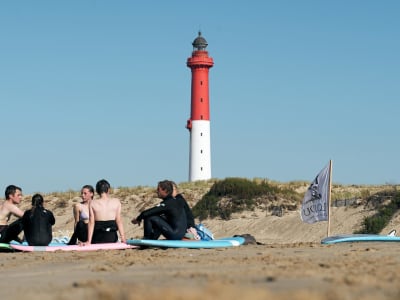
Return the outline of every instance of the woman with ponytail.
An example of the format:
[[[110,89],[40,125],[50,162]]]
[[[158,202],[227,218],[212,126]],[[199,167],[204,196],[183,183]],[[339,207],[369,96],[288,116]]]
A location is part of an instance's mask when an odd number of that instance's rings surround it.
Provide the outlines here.
[[[55,223],[55,219],[52,212],[44,208],[43,204],[44,200],[41,194],[35,194],[32,198],[32,208],[24,213],[22,220],[24,230],[25,238],[30,246],[47,246],[51,242],[52,238],[52,227]]]

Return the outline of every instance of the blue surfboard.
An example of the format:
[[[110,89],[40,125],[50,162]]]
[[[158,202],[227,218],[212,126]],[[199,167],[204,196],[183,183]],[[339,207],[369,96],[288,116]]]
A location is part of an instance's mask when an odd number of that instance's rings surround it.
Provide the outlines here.
[[[321,240],[322,245],[323,244],[331,244],[347,242],[400,242],[400,237],[398,236],[387,235],[367,234],[344,234],[342,235],[331,236]]]
[[[216,239],[208,241],[188,240],[158,240],[136,239],[131,239],[127,240],[127,244],[139,246],[157,247],[174,248],[188,248],[192,249],[199,248],[216,248],[231,247],[238,246],[243,244],[245,240],[243,237],[228,237],[226,238]]]

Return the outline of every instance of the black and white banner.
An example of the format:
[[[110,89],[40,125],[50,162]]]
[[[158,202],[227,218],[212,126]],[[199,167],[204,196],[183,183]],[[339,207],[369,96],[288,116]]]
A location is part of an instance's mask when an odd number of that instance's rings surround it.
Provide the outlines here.
[[[321,170],[314,180],[310,185],[303,199],[301,211],[301,218],[303,222],[312,224],[313,223],[321,221],[327,221],[329,213],[329,198],[330,170],[330,163],[325,168]]]

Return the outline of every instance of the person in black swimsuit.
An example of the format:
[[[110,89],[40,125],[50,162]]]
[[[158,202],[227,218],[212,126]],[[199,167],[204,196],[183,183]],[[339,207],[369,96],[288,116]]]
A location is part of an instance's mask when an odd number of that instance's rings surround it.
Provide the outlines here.
[[[24,234],[27,241],[30,246],[47,246],[51,242],[52,238],[52,227],[55,223],[55,219],[53,213],[43,207],[44,198],[39,194],[35,194],[32,198],[32,209],[25,211],[25,212],[22,218],[22,222],[24,230]]]
[[[172,196],[173,192],[173,186],[170,180],[166,180],[158,182],[157,191],[158,197],[162,199],[162,202],[158,205],[152,208],[143,211],[135,218],[130,222],[140,225],[143,220],[144,226],[144,239],[148,239],[157,240],[162,235],[169,240],[181,240],[184,236],[186,232],[187,226],[186,216],[182,202],[177,200]]]
[[[100,195],[98,199],[90,201],[89,206],[89,213],[88,236],[87,242],[82,243],[83,246],[92,244],[105,243],[113,243],[118,242],[118,231],[120,235],[121,242],[125,243],[126,241],[123,224],[121,216],[121,203],[119,199],[110,196],[111,188],[110,184],[107,180],[103,179],[97,182],[96,187],[96,192]]]

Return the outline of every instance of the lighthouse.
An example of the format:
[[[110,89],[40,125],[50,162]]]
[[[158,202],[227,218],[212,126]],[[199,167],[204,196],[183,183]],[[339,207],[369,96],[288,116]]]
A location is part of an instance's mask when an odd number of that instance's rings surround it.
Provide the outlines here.
[[[206,48],[208,44],[204,37],[203,38],[200,31],[192,44],[193,46],[192,56],[187,59],[187,65],[191,70],[191,115],[187,122],[186,128],[190,131],[189,176],[189,181],[206,180],[211,179],[211,169],[210,124],[209,97],[209,70],[213,65],[213,59],[209,57]]]

